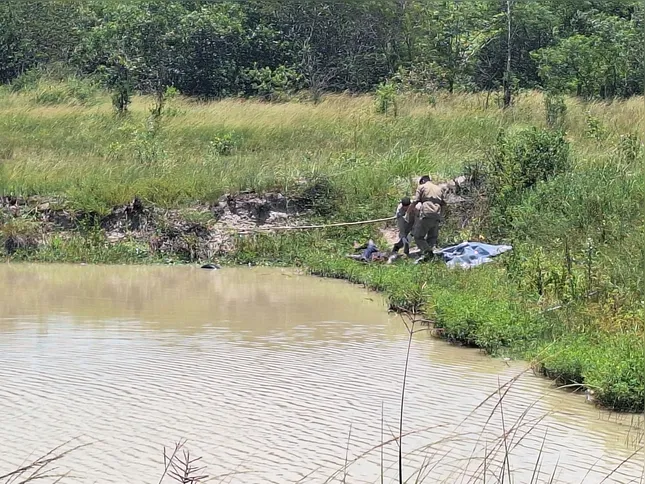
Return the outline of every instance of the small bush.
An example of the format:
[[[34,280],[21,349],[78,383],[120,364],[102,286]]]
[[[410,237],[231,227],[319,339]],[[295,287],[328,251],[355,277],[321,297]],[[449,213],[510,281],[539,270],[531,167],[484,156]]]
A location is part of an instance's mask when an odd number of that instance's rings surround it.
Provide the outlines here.
[[[438,90],[438,86],[436,80],[436,74],[428,65],[413,65],[408,68],[400,67],[395,77],[396,81],[400,84],[403,91],[421,94],[428,96],[428,101],[432,106],[436,106],[436,98],[435,94]]]
[[[512,134],[501,133],[488,164],[486,177],[489,195],[498,202],[504,202],[537,184],[569,170],[569,145],[562,133],[530,128]]]
[[[520,310],[508,300],[492,298],[488,295],[478,295],[468,291],[462,291],[454,290],[435,290],[432,296],[432,303],[436,318],[437,326],[443,329],[446,338],[468,345],[479,347],[492,354],[497,354],[511,348],[515,351],[523,350],[534,343],[540,335],[542,328],[537,319]]]
[[[213,153],[217,155],[223,156],[227,156],[232,154],[235,150],[237,144],[234,133],[226,133],[214,137],[210,144],[210,148]]]
[[[100,67],[98,71],[102,81],[102,84],[112,92],[112,104],[117,114],[122,115],[126,113],[130,104],[134,89],[134,78],[131,67],[125,58],[117,55],[113,57],[108,65]]]
[[[94,102],[99,92],[99,85],[92,79],[80,79],[76,77],[72,77],[66,81],[70,98],[77,103],[84,105],[90,104]]]
[[[543,374],[548,377],[555,380],[559,385],[584,384],[584,370],[588,365],[589,356],[586,349],[588,345],[580,339],[563,338],[557,342],[545,347],[538,353],[542,358],[539,366]]]
[[[176,107],[175,102],[181,92],[173,86],[167,86],[155,93],[155,102],[149,109],[151,121],[157,130],[161,127],[161,119],[165,117],[170,117],[177,116],[181,111]]]
[[[113,86],[114,93],[113,91],[111,98],[112,104],[114,109],[117,114],[122,115],[126,113],[131,102],[132,92],[132,86],[127,82],[121,82]]]
[[[294,69],[283,65],[273,69],[266,67],[259,68],[256,66],[245,71],[245,76],[250,87],[250,94],[270,102],[283,102],[288,100],[295,93],[303,87],[304,77]]]
[[[398,94],[396,85],[393,82],[389,81],[378,85],[376,92],[376,109],[377,113],[386,115],[392,114],[395,118],[398,113],[398,105],[397,100]]]
[[[636,334],[622,334],[611,336],[599,334],[595,336],[585,335],[566,336],[542,349],[543,358],[541,364],[542,371],[547,376],[554,379],[560,384],[584,384],[594,391],[596,401],[605,407],[613,410],[643,412],[645,400],[645,362],[642,337]]]
[[[25,72],[13,81],[10,86],[11,91],[16,93],[21,92],[28,91],[33,89],[37,86],[39,82],[42,77],[42,72],[36,69],[32,69]]]
[[[645,343],[642,338],[635,334],[615,335],[597,347],[593,353],[594,357],[586,373],[585,382],[594,390],[596,401],[607,408],[622,411],[643,412],[645,403]]]
[[[587,112],[586,117],[586,123],[585,136],[594,140],[599,141],[605,140],[608,136],[608,131],[607,129],[598,117],[591,115],[591,113]]]

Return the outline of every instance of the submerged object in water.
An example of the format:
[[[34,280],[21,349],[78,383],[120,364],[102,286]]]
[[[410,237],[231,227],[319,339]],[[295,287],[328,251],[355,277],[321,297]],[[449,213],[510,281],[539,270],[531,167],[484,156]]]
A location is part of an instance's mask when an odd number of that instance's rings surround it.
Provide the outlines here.
[[[216,264],[209,263],[202,266],[200,267],[203,269],[214,270],[218,270],[221,268],[220,266]]]

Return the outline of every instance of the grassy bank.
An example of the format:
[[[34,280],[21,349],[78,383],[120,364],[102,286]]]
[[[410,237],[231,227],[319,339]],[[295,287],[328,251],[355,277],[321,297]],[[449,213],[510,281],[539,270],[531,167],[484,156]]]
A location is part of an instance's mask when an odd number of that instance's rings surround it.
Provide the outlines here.
[[[600,105],[567,98],[563,139],[547,128],[543,96],[535,92],[520,95],[514,107],[502,112],[482,95],[399,97],[397,117],[377,114],[373,97],[328,96],[322,103],[295,102],[274,104],[235,100],[203,104],[180,98],[170,101],[161,120],[149,119],[150,98],[137,98],[128,117],[114,117],[107,97],[98,92],[80,96],[55,84],[31,93],[0,93],[0,194],[57,196],[81,212],[103,214],[137,196],[149,204],[170,208],[212,202],[226,192],[278,190],[288,195],[300,193],[303,183],[315,182],[326,189],[313,208],[313,217],[322,221],[357,220],[390,215],[398,198],[414,189],[409,177],[428,172],[443,179],[469,171],[483,179],[469,218],[452,211],[442,234],[442,244],[483,236],[490,242],[510,242],[515,250],[494,264],[466,272],[447,270],[442,264],[377,266],[362,265],[344,258],[353,241],[380,236],[375,228],[339,229],[241,239],[228,261],[298,265],[326,277],[341,277],[385,292],[396,307],[420,307],[448,339],[480,347],[495,355],[508,354],[534,360],[547,375],[564,383],[585,383],[603,406],[621,410],[643,410],[645,399],[645,248],[645,159],[641,142],[645,128],[645,102],[640,98]],[[110,244],[98,230],[84,228],[71,238],[48,238],[39,248],[16,257],[47,261],[134,262],[159,261],[146,246],[132,242]],[[18,221],[4,217],[2,233],[36,221],[23,214]],[[563,161],[548,170],[553,159]]]

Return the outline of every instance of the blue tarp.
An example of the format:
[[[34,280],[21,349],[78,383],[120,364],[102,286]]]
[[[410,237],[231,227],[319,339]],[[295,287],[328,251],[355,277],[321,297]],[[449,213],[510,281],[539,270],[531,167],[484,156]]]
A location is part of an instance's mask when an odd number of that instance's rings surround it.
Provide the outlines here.
[[[491,261],[493,257],[505,252],[512,250],[512,246],[502,245],[492,245],[475,242],[464,242],[459,245],[448,247],[436,252],[437,255],[440,255],[449,267],[471,268]]]

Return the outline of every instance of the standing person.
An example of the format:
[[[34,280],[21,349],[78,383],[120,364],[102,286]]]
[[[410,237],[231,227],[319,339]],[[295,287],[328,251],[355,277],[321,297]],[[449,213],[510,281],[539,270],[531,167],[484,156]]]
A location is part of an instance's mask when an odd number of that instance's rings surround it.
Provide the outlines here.
[[[399,204],[395,213],[399,239],[393,247],[393,252],[397,253],[402,247],[405,255],[409,255],[411,234],[414,224],[415,215],[413,210],[410,210],[411,202],[410,197],[404,197]]]
[[[446,204],[445,197],[445,189],[432,183],[432,179],[429,175],[425,175],[420,178],[416,194],[412,202],[410,210],[414,207],[418,207],[419,215],[416,221],[413,231],[414,239],[423,256],[428,256],[432,254],[432,250],[436,248],[442,216],[442,212],[443,208]]]

